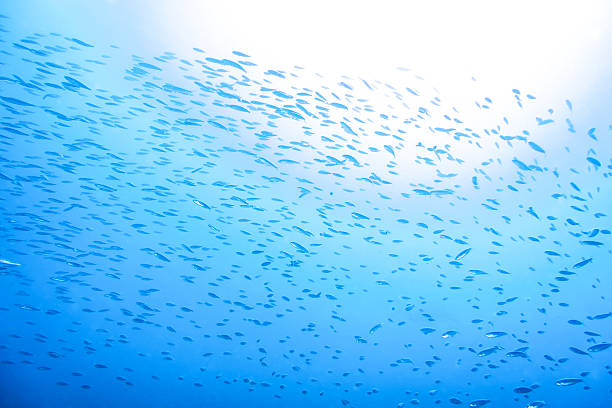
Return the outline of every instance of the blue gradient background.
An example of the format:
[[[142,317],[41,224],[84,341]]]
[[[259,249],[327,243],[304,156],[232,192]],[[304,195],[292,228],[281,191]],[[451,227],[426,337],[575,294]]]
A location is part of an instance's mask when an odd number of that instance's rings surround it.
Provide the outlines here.
[[[586,17],[561,4],[563,16],[555,20],[555,8],[537,10],[541,27],[522,26],[543,37],[511,37],[501,31],[460,33],[469,22],[493,19],[491,10],[476,2],[456,16],[454,26],[435,26],[436,14],[408,4],[400,10],[431,29],[418,38],[384,21],[401,13],[391,1],[374,11],[359,3],[345,8],[298,10],[263,5],[255,16],[251,5],[235,3],[234,16],[210,3],[118,2],[6,2],[1,5],[0,110],[0,212],[3,218],[0,239],[0,407],[207,406],[462,406],[525,407],[538,400],[552,407],[609,406],[612,400],[611,349],[581,355],[572,351],[612,342],[610,255],[611,84],[610,28],[604,23],[611,9],[600,4]],[[577,42],[539,53],[538,47],[564,37],[570,30]],[[555,385],[564,377],[583,380],[574,386]],[[564,18],[574,15],[584,25],[564,26]],[[370,40],[359,36],[371,17]],[[506,355],[525,346],[526,358]],[[488,332],[505,332],[504,336],[489,339]],[[225,58],[241,63],[217,64]],[[491,355],[478,354],[497,346]]]

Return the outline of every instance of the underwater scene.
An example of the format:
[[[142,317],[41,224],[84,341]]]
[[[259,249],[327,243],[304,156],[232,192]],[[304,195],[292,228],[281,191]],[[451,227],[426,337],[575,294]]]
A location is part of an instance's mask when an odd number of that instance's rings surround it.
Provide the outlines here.
[[[78,26],[24,19],[24,7],[4,1],[0,13],[0,407],[612,407],[612,223],[612,92],[588,102],[584,95],[542,99],[529,89],[509,88],[492,96],[473,77],[471,90],[448,96],[419,72],[399,67],[393,79],[321,73],[299,65],[281,68],[262,63],[246,49],[210,50],[197,42],[166,50],[138,49],[130,39],[81,36]]]

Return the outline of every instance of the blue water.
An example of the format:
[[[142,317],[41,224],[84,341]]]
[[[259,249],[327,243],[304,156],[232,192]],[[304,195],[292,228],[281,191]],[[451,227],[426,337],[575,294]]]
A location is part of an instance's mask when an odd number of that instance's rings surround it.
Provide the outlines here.
[[[610,236],[612,127],[609,114],[593,114],[593,109],[609,109],[611,100],[597,101],[597,107],[573,104],[570,98],[544,102],[522,89],[507,89],[507,113],[481,89],[465,97],[471,102],[458,107],[424,79],[408,71],[400,84],[370,78],[321,76],[302,68],[283,70],[261,65],[244,50],[217,54],[195,47],[189,52],[152,53],[98,38],[82,38],[73,26],[38,29],[17,19],[8,6],[0,19],[0,322],[0,407],[186,407],[245,406],[270,407],[435,407],[612,407],[612,291]]]

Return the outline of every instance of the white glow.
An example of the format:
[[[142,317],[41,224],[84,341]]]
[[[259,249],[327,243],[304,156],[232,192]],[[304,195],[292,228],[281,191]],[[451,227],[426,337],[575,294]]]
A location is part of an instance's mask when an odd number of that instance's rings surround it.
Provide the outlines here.
[[[39,0],[34,7],[28,2],[12,2],[14,21],[26,32],[31,29],[31,21],[36,21],[40,30],[60,31],[64,28],[84,38],[104,38],[134,52],[172,51],[184,56],[194,46],[204,49],[212,56],[229,56],[231,49],[249,53],[259,65],[287,70],[296,64],[327,75],[346,75],[393,82],[401,74],[394,68],[401,66],[421,75],[431,84],[440,88],[444,96],[459,95],[474,84],[469,79],[476,77],[482,89],[492,97],[515,87],[550,100],[600,92],[601,83],[612,71],[612,2],[608,0],[426,0],[414,1],[310,0],[306,1],[272,0],[110,0],[104,2],[84,2],[80,0],[60,0],[52,2]]]
[[[444,94],[463,91],[461,85],[474,76],[488,90],[519,88],[552,96],[565,84],[580,80],[584,90],[611,65],[607,46],[612,38],[609,23],[612,19],[612,2],[602,0],[585,2],[543,1],[401,1],[336,1],[314,0],[303,2],[276,0],[252,1],[194,1],[158,3],[163,5],[158,11],[164,34],[180,42],[207,46],[211,53],[238,50],[251,54],[259,64],[287,68],[297,64],[321,73],[372,77],[392,81],[397,74],[396,66],[408,67],[444,89]]]

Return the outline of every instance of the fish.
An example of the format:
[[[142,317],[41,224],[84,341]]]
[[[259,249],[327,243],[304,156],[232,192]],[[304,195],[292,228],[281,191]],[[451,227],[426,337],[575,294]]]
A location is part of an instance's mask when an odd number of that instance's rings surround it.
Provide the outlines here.
[[[565,378],[556,381],[555,384],[559,386],[569,386],[577,384],[583,382],[583,380],[582,379],[570,378]]]
[[[577,269],[577,268],[581,268],[585,266],[593,261],[593,258],[588,258],[588,259],[581,261],[573,265],[573,267]]]
[[[455,260],[458,261],[462,259],[470,253],[471,249],[472,248],[468,248],[464,250],[463,250],[460,252],[455,256]]]
[[[573,347],[569,347],[569,350],[577,354],[582,355],[588,356],[589,354],[586,352],[582,350],[572,346]]]
[[[608,343],[601,343],[599,344],[598,344],[588,347],[587,351],[590,352],[600,352],[606,350],[611,347],[612,347],[612,344]]]
[[[0,259],[0,264],[14,266],[21,266],[21,264],[4,259]]]

